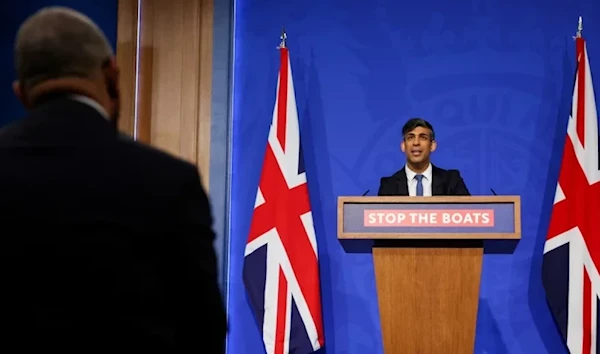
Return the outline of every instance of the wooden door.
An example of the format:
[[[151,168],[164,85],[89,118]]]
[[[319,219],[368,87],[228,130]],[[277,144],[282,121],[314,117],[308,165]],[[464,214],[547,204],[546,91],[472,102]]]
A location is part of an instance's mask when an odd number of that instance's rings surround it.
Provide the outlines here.
[[[117,61],[121,69],[121,88],[123,100],[119,127],[122,132],[129,134],[137,140],[154,146],[196,164],[201,172],[203,185],[208,191],[209,181],[212,63],[213,19],[213,0],[119,0],[118,15]]]

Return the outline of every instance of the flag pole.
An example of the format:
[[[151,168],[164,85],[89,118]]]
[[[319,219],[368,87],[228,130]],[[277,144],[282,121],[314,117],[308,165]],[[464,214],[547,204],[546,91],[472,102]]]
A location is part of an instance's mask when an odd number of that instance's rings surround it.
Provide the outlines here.
[[[287,36],[284,25],[282,28],[281,36],[280,37],[281,41],[278,47],[277,47],[278,49],[285,48],[286,48],[286,44]]]
[[[581,33],[583,29],[582,21],[582,17],[580,16],[579,15],[578,26],[578,30],[576,34],[576,38],[581,38]]]

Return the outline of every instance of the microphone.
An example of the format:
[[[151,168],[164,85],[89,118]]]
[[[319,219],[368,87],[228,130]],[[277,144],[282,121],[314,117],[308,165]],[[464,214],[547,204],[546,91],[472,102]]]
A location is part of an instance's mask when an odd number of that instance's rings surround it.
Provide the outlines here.
[[[490,187],[491,192],[496,196],[497,196],[497,193],[491,188]]]
[[[362,196],[366,196],[366,194],[371,190],[367,190],[367,192],[366,190]]]

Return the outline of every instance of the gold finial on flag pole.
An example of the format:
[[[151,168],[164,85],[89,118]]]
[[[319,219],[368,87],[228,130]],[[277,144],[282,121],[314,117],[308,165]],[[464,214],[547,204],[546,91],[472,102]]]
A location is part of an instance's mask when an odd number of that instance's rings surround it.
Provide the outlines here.
[[[581,34],[583,27],[582,22],[582,18],[583,17],[579,16],[578,25],[578,30],[576,36],[576,38],[581,38]]]
[[[278,47],[277,47],[278,49],[285,48],[286,48],[286,42],[287,36],[284,25],[282,28],[282,32],[280,37],[281,41]]]

